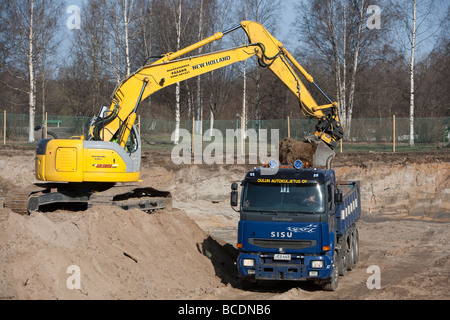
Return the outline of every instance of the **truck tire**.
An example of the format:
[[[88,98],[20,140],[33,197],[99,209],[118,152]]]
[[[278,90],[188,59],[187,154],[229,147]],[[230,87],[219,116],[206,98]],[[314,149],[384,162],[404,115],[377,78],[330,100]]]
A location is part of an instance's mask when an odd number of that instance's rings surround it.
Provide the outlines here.
[[[339,255],[336,251],[335,253],[334,258],[334,264],[332,278],[329,279],[322,284],[322,289],[326,291],[336,291],[338,286],[339,280],[339,272],[338,267],[336,264],[336,259],[337,259]]]
[[[337,265],[338,273],[339,271],[339,276],[345,276],[345,275],[347,271],[347,243],[345,235],[337,242],[340,244],[340,249],[337,251],[336,256],[336,260],[335,264]]]
[[[349,271],[353,270],[354,267],[356,262],[355,259],[355,236],[354,232],[351,232],[348,237],[348,241],[347,244],[349,245],[347,250],[346,257],[347,270]]]
[[[359,258],[359,233],[357,228],[355,228],[354,236],[355,238],[355,248],[354,246],[355,254],[355,265],[358,262]]]

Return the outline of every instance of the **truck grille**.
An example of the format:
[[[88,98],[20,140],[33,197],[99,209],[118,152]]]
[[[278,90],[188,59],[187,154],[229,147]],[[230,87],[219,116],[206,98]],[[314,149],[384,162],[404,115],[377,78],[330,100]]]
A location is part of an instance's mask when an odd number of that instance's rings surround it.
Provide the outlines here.
[[[311,247],[316,245],[316,240],[290,240],[268,239],[262,239],[250,238],[249,243],[256,246],[264,248],[273,248],[296,249],[301,249]]]

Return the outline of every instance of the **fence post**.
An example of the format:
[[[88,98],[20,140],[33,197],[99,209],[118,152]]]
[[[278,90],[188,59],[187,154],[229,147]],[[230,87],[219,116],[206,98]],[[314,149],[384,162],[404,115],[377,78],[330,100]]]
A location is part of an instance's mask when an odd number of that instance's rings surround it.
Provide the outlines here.
[[[397,116],[393,115],[393,151],[395,154],[396,150],[396,117]]]
[[[6,142],[6,110],[4,110],[3,129],[3,143],[5,146]]]
[[[287,116],[287,126],[288,134],[288,138],[290,138],[290,118],[291,117]]]

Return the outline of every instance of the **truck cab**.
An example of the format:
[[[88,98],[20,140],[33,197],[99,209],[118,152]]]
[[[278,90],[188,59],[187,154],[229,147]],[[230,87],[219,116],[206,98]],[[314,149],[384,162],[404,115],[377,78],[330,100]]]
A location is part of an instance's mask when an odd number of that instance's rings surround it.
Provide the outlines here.
[[[256,168],[248,172],[241,182],[242,188],[239,207],[240,219],[238,229],[238,241],[237,246],[240,251],[237,261],[238,270],[242,281],[246,283],[262,280],[311,280],[322,285],[325,290],[336,290],[339,274],[343,275],[347,269],[352,269],[358,257],[357,232],[355,223],[360,215],[359,182],[336,183],[335,172],[331,169],[309,168],[299,161],[293,165],[274,165],[271,172],[268,168]],[[238,206],[238,183],[232,184],[231,206]],[[344,194],[343,189],[347,189]]]

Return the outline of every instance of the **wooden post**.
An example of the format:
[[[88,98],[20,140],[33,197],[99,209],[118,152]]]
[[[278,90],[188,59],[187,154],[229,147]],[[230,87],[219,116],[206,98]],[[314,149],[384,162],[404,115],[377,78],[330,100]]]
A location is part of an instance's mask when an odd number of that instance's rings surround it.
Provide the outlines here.
[[[340,153],[343,153],[343,139],[341,139],[340,142]]]
[[[290,118],[291,117],[287,116],[287,124],[288,138],[290,138]]]
[[[4,110],[4,114],[3,129],[3,143],[5,146],[6,142],[6,110]]]
[[[395,115],[393,115],[393,151],[395,154],[396,150],[396,122]]]

